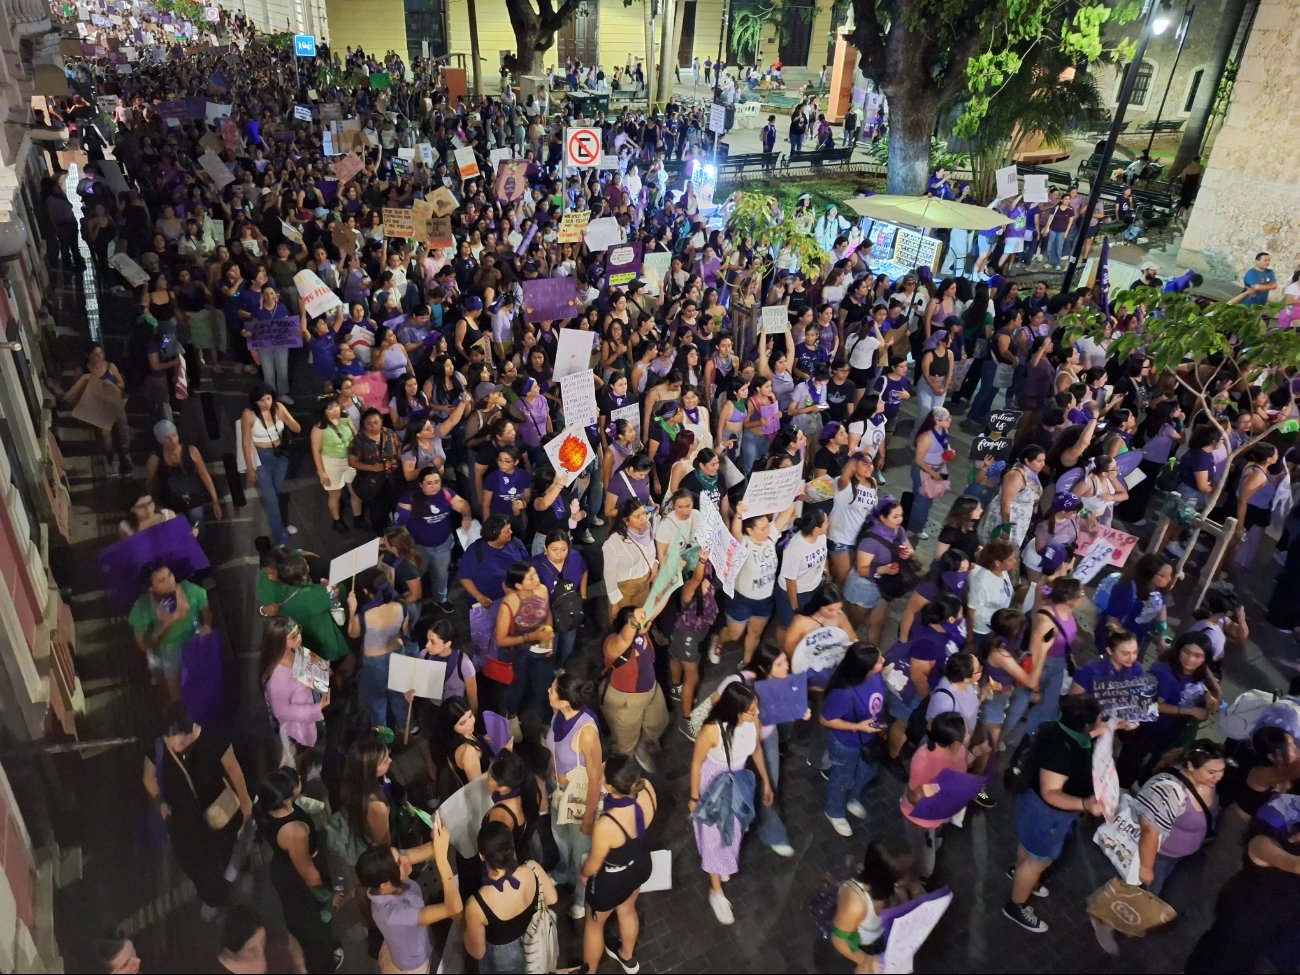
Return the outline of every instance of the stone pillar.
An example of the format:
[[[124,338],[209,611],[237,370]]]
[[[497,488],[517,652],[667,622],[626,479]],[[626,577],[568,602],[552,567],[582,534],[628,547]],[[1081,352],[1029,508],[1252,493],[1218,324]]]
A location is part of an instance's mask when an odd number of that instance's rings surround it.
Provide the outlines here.
[[[1285,108],[1300,97],[1300,61],[1294,54],[1300,47],[1300,4],[1295,0],[1261,0],[1224,123],[1217,135],[1195,207],[1181,245],[1178,264],[1211,275],[1239,281],[1259,250],[1271,252],[1279,281],[1288,280],[1300,260],[1300,182],[1295,179],[1297,139],[1284,122]]]

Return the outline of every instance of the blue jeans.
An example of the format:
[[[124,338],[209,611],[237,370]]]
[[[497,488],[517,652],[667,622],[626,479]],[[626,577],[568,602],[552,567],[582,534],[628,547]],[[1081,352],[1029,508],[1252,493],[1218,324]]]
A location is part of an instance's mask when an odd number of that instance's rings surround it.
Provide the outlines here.
[[[509,688],[507,698],[507,716],[522,715],[535,708],[542,720],[548,720],[550,716],[548,690],[555,677],[555,658],[533,653],[521,648],[514,656],[514,682]]]
[[[388,689],[388,681],[390,654],[373,656],[362,656],[358,670],[359,702],[362,709],[369,717],[372,727],[388,727],[399,733],[405,729],[408,706],[403,694]],[[388,723],[391,710],[392,724]]]
[[[553,640],[555,651],[554,663],[557,669],[563,669],[567,660],[575,650],[579,631],[575,629],[566,633],[555,633]]]
[[[789,845],[788,835],[780,815],[776,801],[770,807],[762,805],[760,795],[757,816],[757,830],[760,841],[769,847]],[[779,734],[774,733],[760,742],[769,778],[774,795],[778,795],[780,766]]]
[[[282,398],[290,393],[289,376],[289,348],[265,348],[258,351],[264,383],[272,389],[278,397]]]
[[[742,433],[741,444],[740,469],[747,477],[752,471],[756,463],[767,454],[770,444],[766,436],[759,435],[745,429]]]
[[[1043,722],[1057,719],[1060,712],[1060,688],[1066,669],[1065,657],[1048,657],[1044,663],[1039,684],[1041,692],[1039,703],[1030,705],[1030,690],[1019,686],[1013,691],[1011,702],[1008,708],[1004,725],[1004,732],[1008,734],[1028,711],[1026,734],[1035,731]]]
[[[289,545],[289,534],[285,526],[281,510],[281,500],[288,469],[288,457],[276,454],[272,447],[256,447],[260,466],[257,471],[257,489],[263,503],[272,539],[276,545],[285,546]]]
[[[914,463],[911,468],[913,500],[908,526],[908,531],[919,532],[924,531],[934,500],[923,496],[920,491],[921,479],[921,470]]]
[[[430,580],[430,592],[435,602],[443,602],[447,599],[449,579],[449,569],[455,537],[453,533],[443,544],[436,546],[418,546],[425,561]]]
[[[983,361],[981,367],[979,385],[967,416],[968,421],[982,425],[987,418],[999,390],[994,386],[994,378],[997,368],[996,359],[990,358]]]
[[[1153,880],[1145,886],[1149,892],[1159,896],[1171,874],[1180,862],[1182,858],[1169,857],[1157,853],[1153,866]]]
[[[877,776],[877,767],[862,760],[860,747],[856,744],[845,745],[832,735],[827,736],[827,748],[831,762],[830,778],[828,783],[824,811],[829,818],[844,819],[846,812],[846,805],[849,800],[861,801],[866,788]]]
[[[911,438],[914,440],[925,420],[932,410],[943,405],[947,395],[935,393],[928,383],[922,379],[917,383],[916,400],[916,415]]]
[[[1054,265],[1059,264],[1062,257],[1065,241],[1065,236],[1064,232],[1049,231],[1047,239],[1047,263]]]

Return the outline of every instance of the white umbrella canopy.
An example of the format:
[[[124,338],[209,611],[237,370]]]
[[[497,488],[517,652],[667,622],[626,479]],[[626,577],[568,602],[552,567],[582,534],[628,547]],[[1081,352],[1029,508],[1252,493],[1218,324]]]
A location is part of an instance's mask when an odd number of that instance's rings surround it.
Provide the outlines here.
[[[975,231],[993,229],[1011,224],[1010,219],[998,212],[988,208],[925,196],[876,195],[867,197],[853,197],[843,203],[860,216],[892,221],[914,227],[970,230]]]

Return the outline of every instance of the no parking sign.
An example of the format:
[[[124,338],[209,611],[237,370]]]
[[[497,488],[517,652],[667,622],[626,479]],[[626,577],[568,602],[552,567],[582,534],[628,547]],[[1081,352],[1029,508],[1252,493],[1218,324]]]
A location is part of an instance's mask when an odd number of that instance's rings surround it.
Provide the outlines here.
[[[602,140],[600,130],[589,127],[566,128],[565,141],[565,158],[567,166],[577,168],[594,168],[598,166],[602,156]]]

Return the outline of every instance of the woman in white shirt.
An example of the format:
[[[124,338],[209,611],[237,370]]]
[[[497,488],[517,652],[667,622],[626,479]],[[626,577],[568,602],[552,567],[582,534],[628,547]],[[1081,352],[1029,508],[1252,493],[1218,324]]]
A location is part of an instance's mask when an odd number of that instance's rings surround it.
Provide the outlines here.
[[[680,537],[683,549],[693,543],[699,524],[699,513],[695,508],[694,497],[688,490],[680,489],[672,494],[665,506],[664,516],[660,520],[654,531],[657,560],[662,562],[674,537]]]
[[[981,652],[989,636],[991,616],[998,610],[1011,607],[1015,585],[1010,574],[1016,569],[1018,554],[1015,546],[1009,541],[1000,539],[991,542],[980,550],[970,571],[967,596],[967,605],[972,621],[972,629]]]
[[[831,523],[824,511],[808,508],[794,522],[796,533],[789,540],[782,555],[780,571],[778,575],[779,589],[775,601],[778,645],[783,643],[786,630],[796,615],[811,598],[825,579],[828,546],[826,536]]]
[[[745,665],[750,663],[773,611],[775,587],[779,561],[775,540],[790,524],[794,516],[794,506],[774,518],[766,514],[745,518],[746,506],[743,501],[737,504],[731,522],[731,534],[742,543],[741,567],[735,582],[735,594],[726,607],[726,623],[721,640],[715,643],[710,653],[710,663],[719,663],[722,644],[742,638],[743,633]]]
[[[839,479],[831,510],[827,536],[830,573],[836,584],[842,586],[852,566],[853,556],[859,534],[868,517],[874,512],[878,502],[878,492],[872,455],[860,451],[850,456]]]
[[[637,499],[627,499],[621,505],[612,523],[610,532],[602,547],[604,566],[603,576],[610,607],[611,621],[624,606],[644,606],[658,561],[648,511]]]

